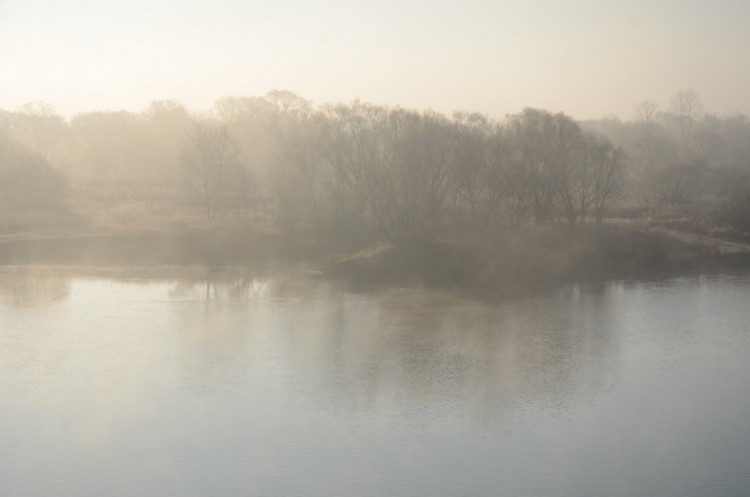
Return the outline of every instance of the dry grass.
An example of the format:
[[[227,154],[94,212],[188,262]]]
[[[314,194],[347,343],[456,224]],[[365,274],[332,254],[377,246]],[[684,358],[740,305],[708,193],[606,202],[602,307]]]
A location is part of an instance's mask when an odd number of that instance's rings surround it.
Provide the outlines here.
[[[519,295],[573,281],[591,281],[613,278],[650,277],[662,274],[692,270],[724,253],[703,237],[683,237],[665,229],[639,229],[631,225],[604,226],[582,225],[572,227],[565,225],[550,225],[540,227],[507,229],[483,240],[446,240],[420,245],[380,244],[334,261],[328,268],[328,274],[358,285],[382,285],[391,286],[419,284],[430,286],[469,288],[483,293]]]

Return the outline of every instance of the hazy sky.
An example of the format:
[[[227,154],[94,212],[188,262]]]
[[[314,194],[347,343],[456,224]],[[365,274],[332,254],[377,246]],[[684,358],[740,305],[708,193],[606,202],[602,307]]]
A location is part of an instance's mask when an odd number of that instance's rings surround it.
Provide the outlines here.
[[[272,89],[289,89],[317,103],[360,99],[373,102],[447,111],[458,109],[484,112],[497,117],[531,106],[563,111],[581,119],[613,113],[630,118],[634,103],[649,98],[665,105],[676,91],[692,87],[708,109],[721,114],[739,111],[750,114],[750,0],[507,1],[497,0],[429,1],[391,0],[224,1],[0,0],[0,108],[13,109],[32,100],[52,102],[62,114],[104,109],[144,110],[152,99],[176,98],[195,110],[206,110],[216,98],[232,95],[261,95]]]

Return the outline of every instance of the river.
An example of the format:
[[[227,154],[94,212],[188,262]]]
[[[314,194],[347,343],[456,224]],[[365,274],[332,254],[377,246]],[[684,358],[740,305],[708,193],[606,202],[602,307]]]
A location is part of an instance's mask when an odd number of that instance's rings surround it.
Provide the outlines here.
[[[89,273],[49,268],[0,270],[0,494],[7,497],[210,496],[461,496],[750,496],[750,274],[742,273],[568,287],[542,295],[497,303],[480,302],[450,293],[402,289],[370,293],[351,292],[300,273],[210,278]]]

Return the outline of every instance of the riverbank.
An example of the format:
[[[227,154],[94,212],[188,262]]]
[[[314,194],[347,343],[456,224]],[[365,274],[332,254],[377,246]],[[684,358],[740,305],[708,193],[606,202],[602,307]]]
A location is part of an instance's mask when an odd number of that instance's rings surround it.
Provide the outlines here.
[[[223,267],[276,267],[304,263],[322,277],[361,289],[397,287],[424,287],[455,290],[483,296],[506,296],[527,294],[568,284],[617,279],[660,279],[682,274],[715,271],[750,266],[750,244],[664,229],[617,225],[603,226],[584,225],[575,227],[555,226],[507,229],[495,234],[407,244],[381,243],[356,251],[348,252],[319,243],[288,245],[273,231],[235,231],[216,229],[165,232],[139,231],[111,233],[33,233],[0,237],[0,266],[77,265],[123,267]]]
[[[0,265],[60,264],[107,265],[117,266],[130,265],[152,266],[161,265],[240,265],[263,262],[270,259],[279,249],[276,237],[266,234],[234,233],[218,230],[191,231],[166,232],[146,231],[128,231],[109,233],[65,233],[45,232],[0,236]]]
[[[659,229],[643,230],[631,227],[613,226],[579,226],[572,229],[566,226],[552,226],[540,228],[507,230],[490,240],[477,241],[447,240],[426,244],[398,245],[385,243],[336,259],[325,268],[325,274],[358,287],[414,285],[460,289],[483,296],[506,296],[532,293],[571,283],[582,283],[618,279],[661,279],[683,274],[727,270],[739,267],[750,267],[750,245],[679,232]]]

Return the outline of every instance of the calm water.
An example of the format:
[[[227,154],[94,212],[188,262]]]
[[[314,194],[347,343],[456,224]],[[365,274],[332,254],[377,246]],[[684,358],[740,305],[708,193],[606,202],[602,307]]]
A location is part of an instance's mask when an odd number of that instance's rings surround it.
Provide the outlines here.
[[[571,287],[549,295],[489,306],[447,295],[405,290],[371,295],[351,294],[296,275],[206,283],[198,280],[130,280],[74,275],[53,270],[0,270],[0,495],[5,496],[461,496],[750,496],[750,277],[743,275],[690,278],[658,283],[614,283],[596,287]]]

